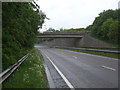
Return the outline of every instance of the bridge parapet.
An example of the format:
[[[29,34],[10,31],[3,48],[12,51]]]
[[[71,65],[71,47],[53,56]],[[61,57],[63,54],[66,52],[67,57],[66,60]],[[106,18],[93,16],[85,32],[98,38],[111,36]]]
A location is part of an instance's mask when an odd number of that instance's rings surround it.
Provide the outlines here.
[[[39,35],[85,35],[87,33],[85,32],[46,32],[42,33],[39,33]]]
[[[37,37],[40,38],[81,38],[87,33],[83,32],[85,33],[81,32],[83,33],[79,32],[46,32],[44,33],[39,33]]]

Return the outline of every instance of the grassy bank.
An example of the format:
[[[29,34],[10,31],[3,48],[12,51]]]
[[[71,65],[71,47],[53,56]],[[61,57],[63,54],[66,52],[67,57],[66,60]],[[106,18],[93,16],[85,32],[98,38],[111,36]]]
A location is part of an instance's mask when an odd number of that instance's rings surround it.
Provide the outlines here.
[[[60,48],[58,49],[62,49],[69,50],[79,52],[91,54],[103,56],[114,58],[118,58],[117,59],[119,58],[118,54],[111,53],[101,52],[90,51],[80,50],[68,49],[64,48]]]
[[[42,56],[38,50],[34,48],[31,52],[29,56],[15,72],[14,70],[14,72],[3,84],[3,88],[47,88],[47,86],[48,86],[46,77],[44,67],[42,61]]]

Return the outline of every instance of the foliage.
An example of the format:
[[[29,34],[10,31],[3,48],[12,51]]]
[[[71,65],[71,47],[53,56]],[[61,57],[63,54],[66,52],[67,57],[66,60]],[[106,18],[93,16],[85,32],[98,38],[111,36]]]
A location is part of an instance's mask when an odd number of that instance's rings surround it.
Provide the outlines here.
[[[90,31],[93,29],[93,25],[90,25],[86,27],[85,30]]]
[[[119,36],[118,29],[119,21],[118,20],[114,20],[110,25],[109,27],[109,31],[107,35],[108,35],[109,40],[110,40],[115,43],[118,43]]]
[[[118,59],[119,58],[118,54],[111,53],[101,52],[92,51],[80,50],[71,49],[65,48],[58,48],[61,49],[69,50],[73,51],[78,52],[91,54],[103,56],[108,57],[114,58]]]
[[[79,32],[84,31],[84,28],[73,28],[69,29],[65,29],[61,32]]]
[[[46,78],[45,71],[42,60],[42,56],[38,50],[34,48],[31,52],[27,59],[22,63],[20,67],[17,68],[17,70],[15,70],[11,76],[4,82],[3,82],[2,86],[4,87],[2,87],[3,89],[10,88],[47,88],[47,82]],[[34,77],[36,78],[33,78]]]
[[[2,56],[3,57],[2,62],[3,66],[3,70],[7,68],[12,64],[13,64],[24,55],[33,47],[35,39],[36,34],[38,33],[37,30],[41,27],[44,22],[44,20],[46,17],[46,15],[41,11],[40,11],[38,6],[33,2],[26,2],[22,3],[14,2],[3,2],[2,5],[3,12],[2,13],[2,21],[3,19],[2,26],[3,30],[2,35],[3,44],[2,42],[3,51]]]
[[[56,30],[52,28],[50,28],[46,31],[44,32],[80,32],[86,30],[83,28],[76,28],[66,29],[60,28],[60,30]]]
[[[119,20],[120,20],[118,16],[120,13],[120,9],[115,9],[117,10],[106,10],[105,12],[105,10],[99,14],[99,16],[95,18],[95,19],[92,25],[90,25],[85,29],[91,31],[91,35],[105,41],[107,41],[111,43],[118,44],[118,36],[120,36],[120,34],[118,30],[118,26],[120,26],[120,24]]]
[[[106,35],[110,32],[109,28],[110,30],[110,25],[114,22],[112,18],[111,18],[109,19],[108,19],[104,22],[103,23],[101,27],[101,33],[103,37],[101,38],[106,38],[104,39],[108,40],[108,35]]]
[[[52,28],[50,28],[46,31],[44,32],[59,32],[59,30],[56,30]]]

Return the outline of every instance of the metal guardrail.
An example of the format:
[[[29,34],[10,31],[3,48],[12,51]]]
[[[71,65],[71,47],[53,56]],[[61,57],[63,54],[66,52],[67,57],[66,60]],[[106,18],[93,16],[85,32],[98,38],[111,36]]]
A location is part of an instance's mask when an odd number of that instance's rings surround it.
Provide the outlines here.
[[[24,61],[28,56],[30,54],[28,54],[23,57],[16,63],[1,73],[0,74],[0,84],[4,81],[17,69],[22,63],[23,61],[24,63]]]
[[[68,47],[54,46],[57,48],[64,48],[69,49],[80,50],[91,51],[102,52],[111,53],[120,54],[120,51],[110,50],[97,49],[84,48],[80,48]]]

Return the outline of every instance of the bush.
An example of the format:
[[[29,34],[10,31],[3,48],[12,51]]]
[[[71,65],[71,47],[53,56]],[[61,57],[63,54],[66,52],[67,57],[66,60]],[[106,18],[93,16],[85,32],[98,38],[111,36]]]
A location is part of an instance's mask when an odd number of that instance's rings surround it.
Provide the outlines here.
[[[2,38],[3,41],[2,46],[3,50],[2,57],[3,55],[2,62],[3,70],[7,68],[12,64],[13,64],[23,56],[27,53],[28,53],[28,49],[29,51],[34,45],[36,34],[38,33],[37,30],[41,27],[44,22],[44,20],[46,17],[46,15],[41,11],[40,11],[38,6],[33,2],[26,2],[22,3],[14,2],[3,2],[2,5],[3,12],[2,13],[2,29],[3,27]]]

